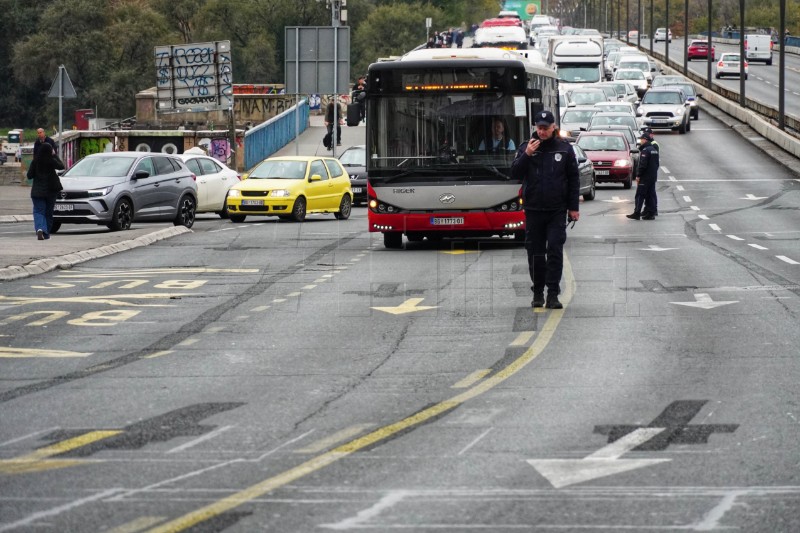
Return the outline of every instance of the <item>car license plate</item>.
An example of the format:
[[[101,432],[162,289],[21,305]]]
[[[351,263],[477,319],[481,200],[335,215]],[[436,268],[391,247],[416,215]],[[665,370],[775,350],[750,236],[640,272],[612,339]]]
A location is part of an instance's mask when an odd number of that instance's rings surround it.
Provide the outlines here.
[[[464,225],[464,217],[455,217],[443,218],[431,217],[431,225]]]
[[[595,173],[597,175],[609,175],[609,170],[596,170]]]
[[[75,209],[74,208],[73,204],[67,204],[57,203],[56,202],[54,211],[72,211]]]
[[[352,187],[352,192],[355,193],[360,193],[362,192],[362,188],[360,187],[354,187],[353,189]]]
[[[658,119],[652,119],[651,122],[653,124],[666,124],[667,121],[666,120]]]
[[[264,201],[262,200],[242,200],[242,205],[255,206],[262,206],[264,205]]]

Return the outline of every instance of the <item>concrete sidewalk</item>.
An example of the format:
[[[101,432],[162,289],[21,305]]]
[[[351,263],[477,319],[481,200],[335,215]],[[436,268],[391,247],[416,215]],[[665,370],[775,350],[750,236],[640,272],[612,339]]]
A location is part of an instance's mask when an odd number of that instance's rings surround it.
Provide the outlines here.
[[[131,231],[111,232],[103,226],[83,225],[66,225],[48,240],[38,242],[33,228],[32,205],[29,185],[0,185],[0,224],[15,222],[0,231],[0,281],[21,278],[61,268],[69,268],[75,264],[145,245],[191,231],[183,227],[175,227],[170,223],[134,223]],[[287,145],[274,155],[310,155],[331,156],[334,152],[323,147],[322,140],[326,132],[323,115],[311,115],[310,125],[298,140]],[[342,145],[334,148],[337,158],[348,146],[365,144],[365,126],[361,124],[354,127],[342,126]]]

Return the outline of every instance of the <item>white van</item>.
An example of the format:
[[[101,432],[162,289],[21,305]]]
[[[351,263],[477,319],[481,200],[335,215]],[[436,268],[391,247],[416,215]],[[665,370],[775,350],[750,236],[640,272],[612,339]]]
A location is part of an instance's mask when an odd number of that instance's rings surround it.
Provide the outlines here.
[[[760,61],[765,62],[767,66],[772,64],[772,43],[770,35],[762,34],[745,34],[745,54],[747,61],[751,62],[756,61]]]
[[[584,84],[598,82],[605,79],[603,52],[603,38],[599,36],[554,36],[549,39],[546,63],[557,71],[560,87],[564,84]]]

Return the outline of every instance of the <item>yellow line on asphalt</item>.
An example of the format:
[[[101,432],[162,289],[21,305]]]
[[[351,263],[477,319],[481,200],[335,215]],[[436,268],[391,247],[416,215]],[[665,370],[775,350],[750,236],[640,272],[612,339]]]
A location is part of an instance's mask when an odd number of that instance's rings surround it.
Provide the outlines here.
[[[162,350],[164,351],[159,351],[143,357],[148,359],[151,358],[155,358],[172,353],[173,353],[173,350]]]
[[[568,258],[565,253],[564,258],[564,268],[565,290],[561,299],[565,309],[550,310],[546,322],[533,343],[523,354],[501,370],[475,386],[447,400],[441,402],[392,424],[383,427],[300,464],[286,471],[152,529],[149,533],[176,533],[215,517],[327,466],[356,452],[385,440],[405,430],[435,418],[491,389],[517,373],[539,355],[549,343],[553,336],[575,291],[575,281]]]
[[[300,449],[294,450],[294,453],[303,454],[318,453],[332,446],[333,445],[353,437],[374,426],[374,424],[359,424],[344,429],[310,444]]]
[[[200,340],[196,338],[189,338],[177,344],[179,345],[177,346],[189,346],[194,344],[198,342]]]
[[[48,459],[48,458],[92,443],[122,433],[121,429],[108,431],[94,431],[47,446],[25,455],[7,460],[0,460],[0,474],[11,474],[28,473],[72,466],[86,462],[85,460],[65,459]]]
[[[532,338],[536,331],[524,331],[520,332],[516,339],[511,343],[511,346],[524,346]]]
[[[491,372],[491,369],[481,369],[473,372],[458,382],[451,386],[451,388],[468,388],[481,379],[482,379]]]
[[[48,349],[44,348],[29,349],[25,348],[4,347],[0,346],[0,358],[34,358],[32,357],[46,358],[88,357],[93,354],[90,352],[85,353]]]

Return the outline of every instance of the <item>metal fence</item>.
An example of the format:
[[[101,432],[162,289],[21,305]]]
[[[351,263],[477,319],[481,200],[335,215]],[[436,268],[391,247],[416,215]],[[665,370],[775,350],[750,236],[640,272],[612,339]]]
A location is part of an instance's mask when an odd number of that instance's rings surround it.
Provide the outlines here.
[[[301,99],[299,103],[273,118],[245,132],[245,152],[244,166],[247,171],[262,160],[272,155],[305,131],[309,124],[309,103],[307,99]],[[298,114],[299,121],[295,119]]]

